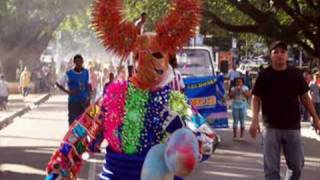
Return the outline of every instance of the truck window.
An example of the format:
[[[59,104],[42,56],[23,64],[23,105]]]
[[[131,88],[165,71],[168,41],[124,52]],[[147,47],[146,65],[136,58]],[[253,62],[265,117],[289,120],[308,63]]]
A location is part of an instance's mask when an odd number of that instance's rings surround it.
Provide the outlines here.
[[[211,59],[210,55],[208,50],[203,49],[183,49],[177,52],[178,65],[178,69],[184,77],[185,76],[206,76],[213,75],[213,71]]]

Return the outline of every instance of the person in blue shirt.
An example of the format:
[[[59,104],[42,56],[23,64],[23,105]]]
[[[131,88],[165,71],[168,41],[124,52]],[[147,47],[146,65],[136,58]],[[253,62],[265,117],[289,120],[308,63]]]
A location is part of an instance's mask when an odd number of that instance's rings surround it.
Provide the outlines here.
[[[90,95],[91,89],[89,71],[83,67],[83,65],[84,61],[82,56],[80,55],[75,55],[73,59],[74,65],[75,65],[73,69],[67,71],[56,83],[57,87],[69,95],[68,102],[68,118],[69,126],[71,125],[76,118],[82,114],[89,105],[90,103]]]
[[[244,77],[243,76],[244,81],[244,85],[246,85],[250,91],[252,88],[252,78],[249,73],[249,71],[246,71]]]

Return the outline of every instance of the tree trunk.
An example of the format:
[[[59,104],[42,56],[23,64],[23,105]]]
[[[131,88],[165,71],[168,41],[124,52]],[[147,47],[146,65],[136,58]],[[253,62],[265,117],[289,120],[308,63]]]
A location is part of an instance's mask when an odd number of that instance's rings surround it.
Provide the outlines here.
[[[6,41],[0,43],[0,47],[1,59],[5,76],[8,81],[13,81],[17,80],[16,77],[16,72],[17,68],[22,68],[26,66],[31,70],[36,69],[40,64],[40,57],[42,53],[47,47],[49,42],[52,38],[52,34],[63,20],[66,15],[62,14],[57,17],[55,21],[50,24],[46,24],[40,23],[33,27],[29,28],[23,31],[31,32],[27,36],[23,36],[19,39],[16,37],[20,35],[19,32],[15,34],[11,34],[4,38]],[[22,63],[18,62],[21,61]]]

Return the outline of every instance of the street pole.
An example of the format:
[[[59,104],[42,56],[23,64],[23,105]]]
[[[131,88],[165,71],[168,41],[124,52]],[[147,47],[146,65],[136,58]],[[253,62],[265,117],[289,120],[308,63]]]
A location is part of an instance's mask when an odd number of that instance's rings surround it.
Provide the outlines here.
[[[301,70],[303,62],[302,59],[302,48],[299,48],[299,67]]]
[[[247,36],[246,34],[245,45],[245,55],[247,61],[248,59],[248,45],[247,40]]]

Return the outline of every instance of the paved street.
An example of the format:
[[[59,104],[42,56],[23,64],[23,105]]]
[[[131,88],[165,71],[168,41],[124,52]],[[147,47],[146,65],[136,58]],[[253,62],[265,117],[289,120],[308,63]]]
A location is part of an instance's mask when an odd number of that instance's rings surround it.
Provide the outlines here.
[[[43,96],[45,94],[31,94],[28,96],[24,98],[21,94],[12,94],[9,96],[9,100],[7,106],[7,110],[1,111],[0,112],[0,120],[1,120],[11,115],[15,112],[26,106],[30,105],[34,100],[39,98]]]
[[[67,125],[66,96],[57,95],[50,98],[46,103],[42,104],[37,108],[16,119],[13,123],[0,131],[0,180],[12,180],[29,179],[36,180],[44,179],[46,165],[52,153],[59,145],[60,141],[67,129]],[[193,175],[186,180],[217,180],[246,179],[258,180],[263,179],[263,173],[261,149],[261,136],[256,141],[246,135],[246,141],[242,142],[232,140],[232,134],[231,129],[216,130],[221,135],[222,141],[221,145],[211,159],[199,165]],[[303,130],[304,140],[306,160],[302,179],[307,180],[319,180],[320,158],[320,140],[306,125]],[[101,168],[103,161],[103,154],[98,154],[87,162],[78,179],[87,179],[91,180],[95,179]],[[284,176],[285,165],[282,162],[282,176]]]
[[[41,103],[45,101],[49,98],[49,94],[31,94],[26,97],[24,97],[20,94],[10,94],[9,99],[7,106],[7,109],[5,110],[0,111],[0,130],[13,122],[15,118],[20,116],[31,110],[35,108]]]

